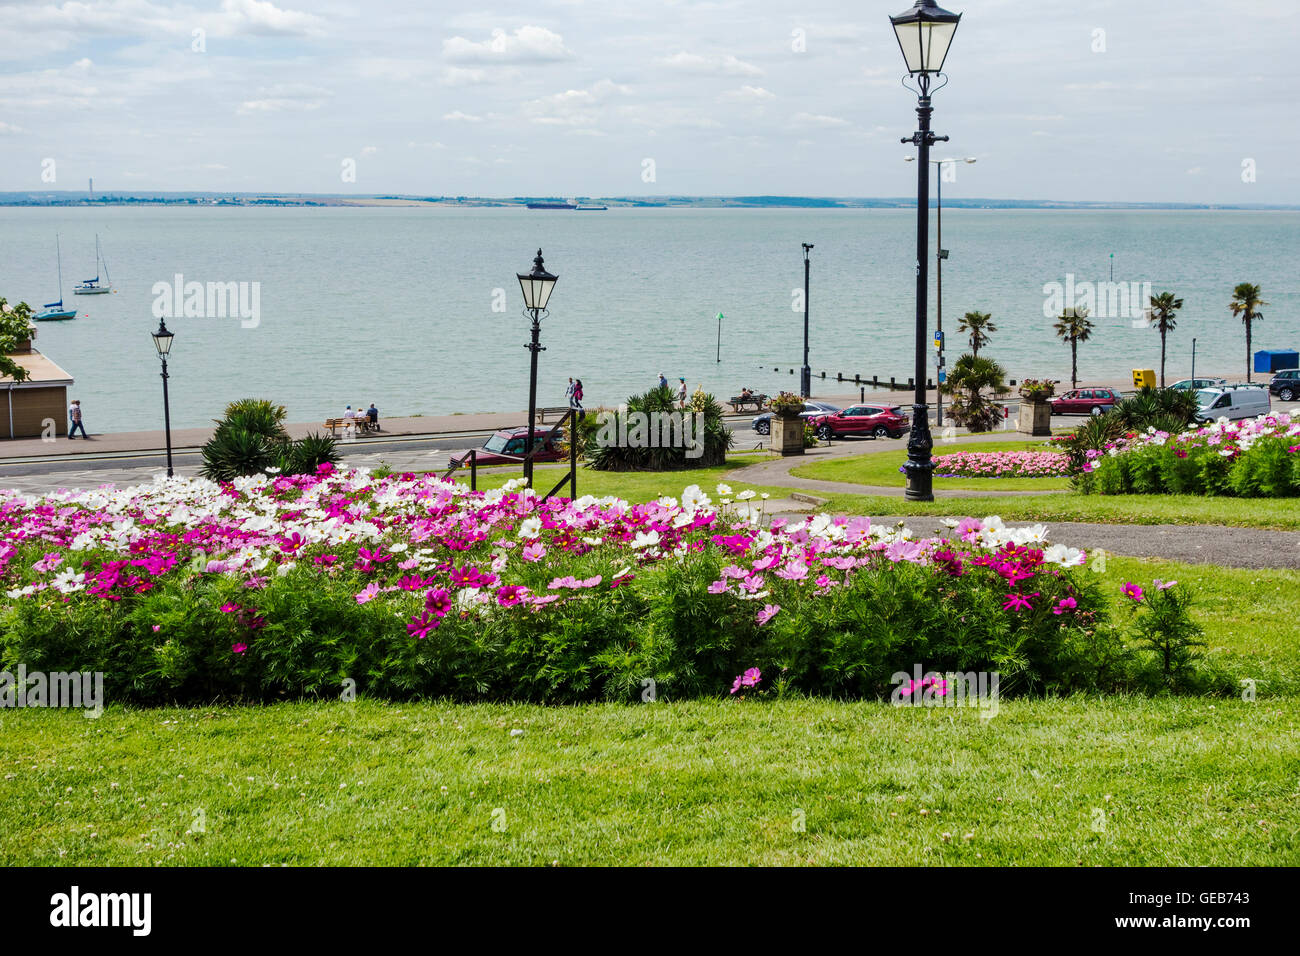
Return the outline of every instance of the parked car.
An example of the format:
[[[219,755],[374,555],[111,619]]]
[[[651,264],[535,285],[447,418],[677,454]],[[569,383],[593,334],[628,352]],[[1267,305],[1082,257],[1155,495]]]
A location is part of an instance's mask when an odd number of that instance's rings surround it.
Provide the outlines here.
[[[1071,390],[1052,400],[1052,415],[1100,415],[1109,410],[1122,398],[1115,389],[1096,387]]]
[[[1277,372],[1269,384],[1268,389],[1270,393],[1277,396],[1281,401],[1290,402],[1300,395],[1300,369],[1288,369]]]
[[[1227,380],[1220,378],[1197,378],[1193,379],[1181,380],[1171,385],[1170,388],[1181,390],[1193,391],[1225,385]]]
[[[1251,418],[1266,414],[1271,410],[1271,401],[1268,389],[1260,387],[1231,386],[1206,389],[1197,392],[1198,411],[1196,417],[1199,422],[1210,422],[1222,417],[1232,420]]]
[[[527,426],[497,430],[477,451],[476,460],[479,466],[519,463],[527,448],[528,430]],[[532,460],[536,462],[556,461],[561,459],[562,453],[555,442],[563,440],[563,430],[558,431],[550,440],[545,439],[549,429],[539,426],[535,430],[535,443],[540,449]]]
[[[816,417],[840,411],[840,407],[825,402],[806,400],[801,415],[805,420]],[[771,426],[771,413],[767,412],[757,416],[751,421],[751,428],[759,434],[764,435],[770,434]]]
[[[876,438],[896,438],[906,433],[909,427],[909,420],[899,406],[863,404],[849,407],[831,414],[814,417],[809,420],[817,436],[823,439],[851,435],[870,436]]]

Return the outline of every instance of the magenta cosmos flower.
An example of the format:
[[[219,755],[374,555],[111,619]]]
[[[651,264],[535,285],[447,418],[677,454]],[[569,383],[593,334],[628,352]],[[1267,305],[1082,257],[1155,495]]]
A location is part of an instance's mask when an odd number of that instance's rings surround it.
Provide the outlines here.
[[[1144,592],[1141,587],[1132,582],[1126,582],[1121,589],[1121,593],[1136,602],[1142,600]]]
[[[1068,597],[1061,600],[1053,610],[1054,615],[1061,615],[1067,611],[1077,608],[1077,602],[1073,597]]]

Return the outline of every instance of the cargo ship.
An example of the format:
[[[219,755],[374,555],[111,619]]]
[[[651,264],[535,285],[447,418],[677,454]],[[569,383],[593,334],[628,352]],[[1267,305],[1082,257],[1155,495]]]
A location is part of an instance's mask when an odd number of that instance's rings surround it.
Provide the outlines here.
[[[581,204],[574,200],[566,201],[535,201],[526,203],[527,209],[558,210],[585,211],[605,211],[608,207],[603,205]]]

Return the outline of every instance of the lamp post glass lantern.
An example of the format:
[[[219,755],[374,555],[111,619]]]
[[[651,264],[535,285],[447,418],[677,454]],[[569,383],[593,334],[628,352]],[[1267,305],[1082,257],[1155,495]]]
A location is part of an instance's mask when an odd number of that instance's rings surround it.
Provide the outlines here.
[[[524,463],[524,475],[528,487],[532,489],[533,469],[533,457],[535,441],[536,397],[538,353],[544,349],[539,342],[541,320],[547,312],[547,305],[558,276],[549,273],[545,268],[542,251],[539,247],[531,273],[517,274],[523,295],[526,313],[531,317],[531,341],[524,346],[530,350],[530,372],[528,426],[528,441]],[[571,440],[576,440],[576,435],[571,435]]]
[[[151,333],[162,366],[161,375],[163,386],[166,456],[167,460],[167,477],[174,477],[170,428],[167,360],[174,337],[174,333],[170,332],[165,325],[165,320],[160,319],[160,325],[156,332]]]
[[[930,147],[939,141],[947,141],[949,137],[936,135],[929,129],[932,110],[930,94],[933,78],[940,73],[961,16],[939,8],[932,0],[918,0],[912,10],[890,18],[910,77],[916,80],[918,131],[901,141],[917,146],[918,188],[917,209],[915,352],[915,392],[907,461],[904,465],[907,481],[905,496],[908,500],[933,501],[932,483],[933,462],[931,456],[933,444],[929,424],[929,410],[926,398],[926,350],[928,311],[928,235]]]

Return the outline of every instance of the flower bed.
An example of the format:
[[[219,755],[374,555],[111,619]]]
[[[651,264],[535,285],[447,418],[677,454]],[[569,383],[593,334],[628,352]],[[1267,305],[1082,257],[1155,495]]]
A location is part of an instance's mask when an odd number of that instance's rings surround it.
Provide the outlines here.
[[[1057,452],[1008,452],[964,452],[934,456],[935,477],[1021,478],[1060,477],[1068,475],[1068,456]]]
[[[1286,497],[1300,494],[1300,422],[1283,412],[1235,422],[1224,419],[1174,435],[1150,427],[1144,432],[1128,432],[1101,450],[1089,450],[1076,482],[1080,491],[1094,494],[1170,493],[1256,497]]]
[[[336,696],[351,683],[359,692],[394,699],[636,700],[652,680],[660,696],[724,695],[736,676],[754,667],[801,692],[873,697],[889,692],[891,674],[919,663],[934,670],[1002,670],[1004,690],[1064,690],[1115,683],[1116,639],[1092,576],[1077,572],[1083,552],[1045,542],[1045,528],[1006,529],[997,518],[956,524],[951,542],[854,519],[817,515],[796,524],[769,523],[746,502],[721,515],[697,486],[680,497],[635,505],[613,498],[541,501],[516,483],[482,494],[428,475],[372,476],[364,471],[337,472],[325,464],[318,475],[253,477],[225,485],[175,478],[140,487],[0,499],[0,582],[9,596],[0,619],[0,654],[7,669],[103,671],[109,701],[273,700],[307,695]]]

